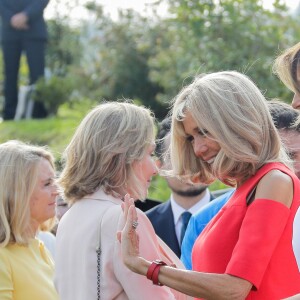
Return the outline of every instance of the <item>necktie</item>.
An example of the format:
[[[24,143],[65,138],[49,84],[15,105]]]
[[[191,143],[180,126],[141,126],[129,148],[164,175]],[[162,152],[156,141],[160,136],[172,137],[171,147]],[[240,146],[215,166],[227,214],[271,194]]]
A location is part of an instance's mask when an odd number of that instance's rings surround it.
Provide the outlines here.
[[[182,225],[180,238],[180,242],[181,244],[184,237],[185,233],[185,232],[191,216],[192,214],[190,212],[186,211],[181,214],[182,221]]]

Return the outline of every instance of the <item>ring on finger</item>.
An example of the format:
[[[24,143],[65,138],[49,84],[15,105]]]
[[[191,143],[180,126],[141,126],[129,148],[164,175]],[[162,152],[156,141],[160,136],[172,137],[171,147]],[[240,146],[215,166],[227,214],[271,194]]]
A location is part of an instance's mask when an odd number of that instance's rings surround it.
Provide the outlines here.
[[[137,221],[133,221],[132,224],[133,229],[136,229],[138,225],[138,222]]]

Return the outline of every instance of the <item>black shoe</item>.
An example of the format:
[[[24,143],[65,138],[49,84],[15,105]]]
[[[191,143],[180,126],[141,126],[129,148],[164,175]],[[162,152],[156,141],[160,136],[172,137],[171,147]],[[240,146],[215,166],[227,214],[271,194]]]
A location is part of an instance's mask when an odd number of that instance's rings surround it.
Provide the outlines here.
[[[35,119],[42,119],[47,117],[48,115],[48,113],[43,103],[41,102],[35,102],[34,105],[32,114],[32,118]]]
[[[14,120],[14,116],[3,116],[3,120],[5,121]],[[2,118],[1,117],[1,119],[2,119]]]

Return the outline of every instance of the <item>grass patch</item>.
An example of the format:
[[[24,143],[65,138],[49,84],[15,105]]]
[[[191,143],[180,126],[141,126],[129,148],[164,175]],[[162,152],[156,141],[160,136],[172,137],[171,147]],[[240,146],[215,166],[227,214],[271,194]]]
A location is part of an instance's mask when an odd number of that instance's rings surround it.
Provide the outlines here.
[[[7,121],[0,123],[0,143],[10,140],[19,140],[37,145],[46,145],[50,148],[57,159],[59,159],[63,151],[70,140],[77,127],[84,116],[91,107],[86,104],[82,105],[78,104],[74,104],[74,108],[72,110],[66,105],[61,106],[59,111],[58,116],[39,120],[35,119],[29,120],[11,121]]]

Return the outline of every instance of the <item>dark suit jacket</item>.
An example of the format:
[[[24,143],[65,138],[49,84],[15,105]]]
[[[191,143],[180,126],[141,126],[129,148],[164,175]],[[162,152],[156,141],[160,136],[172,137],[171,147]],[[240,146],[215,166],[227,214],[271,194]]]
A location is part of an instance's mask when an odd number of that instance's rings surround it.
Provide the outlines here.
[[[158,205],[162,203],[161,201],[153,200],[151,199],[147,199],[143,201],[139,200],[135,201],[135,206],[144,212],[145,212]]]
[[[146,214],[150,220],[154,228],[156,233],[173,251],[180,259],[181,254],[181,250],[178,241],[175,230],[173,214],[170,201],[160,204],[146,212]],[[215,198],[211,195],[210,201]]]
[[[43,16],[43,12],[49,1],[50,0],[0,0],[0,13],[2,20],[2,39],[3,41],[19,39],[19,38],[34,39],[47,39],[47,30],[45,21]],[[16,30],[10,25],[10,21],[12,16],[20,12],[25,12],[29,19],[28,20],[29,30]]]

